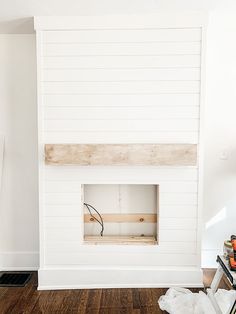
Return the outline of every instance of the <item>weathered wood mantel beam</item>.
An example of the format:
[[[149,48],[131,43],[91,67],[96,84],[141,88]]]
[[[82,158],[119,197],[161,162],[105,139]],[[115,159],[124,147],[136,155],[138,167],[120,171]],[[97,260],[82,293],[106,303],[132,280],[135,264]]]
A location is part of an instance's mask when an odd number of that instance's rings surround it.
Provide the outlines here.
[[[196,166],[197,162],[197,145],[193,144],[45,144],[45,163],[48,165],[69,165],[92,166],[172,166]]]

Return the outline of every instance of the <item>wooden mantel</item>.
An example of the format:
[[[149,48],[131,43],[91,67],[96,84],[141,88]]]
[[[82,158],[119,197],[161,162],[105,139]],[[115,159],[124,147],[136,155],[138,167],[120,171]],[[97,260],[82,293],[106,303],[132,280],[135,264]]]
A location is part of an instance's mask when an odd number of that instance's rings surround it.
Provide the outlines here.
[[[45,144],[45,163],[48,165],[69,165],[92,166],[128,166],[132,165],[141,166],[196,166],[197,160],[197,145],[193,144]]]

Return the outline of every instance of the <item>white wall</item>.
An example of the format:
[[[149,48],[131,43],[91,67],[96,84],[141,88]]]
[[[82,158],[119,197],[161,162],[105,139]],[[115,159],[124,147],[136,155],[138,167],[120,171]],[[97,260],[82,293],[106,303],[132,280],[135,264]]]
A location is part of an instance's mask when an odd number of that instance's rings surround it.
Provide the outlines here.
[[[231,234],[236,233],[236,17],[236,11],[231,12],[229,11],[216,10],[211,13],[209,23],[207,39],[207,75],[205,117],[205,167],[204,210],[203,265],[209,267],[215,265],[215,258],[217,253],[222,253],[223,241],[228,238]]]
[[[36,72],[35,39],[35,35],[0,35],[0,134],[5,135],[5,151],[2,184],[2,188],[0,194],[0,269],[12,267],[16,268],[24,267],[28,268],[37,266],[38,262],[38,215],[37,192],[37,145],[36,122]]]

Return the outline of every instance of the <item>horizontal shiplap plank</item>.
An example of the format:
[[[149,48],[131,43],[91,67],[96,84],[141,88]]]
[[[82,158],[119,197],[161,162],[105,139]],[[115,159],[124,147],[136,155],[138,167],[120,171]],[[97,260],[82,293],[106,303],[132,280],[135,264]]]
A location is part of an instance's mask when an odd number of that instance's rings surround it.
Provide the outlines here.
[[[108,81],[106,82],[44,82],[42,85],[42,92],[45,94],[147,94],[170,93],[200,93],[200,81],[134,81],[136,82],[131,81],[121,82],[123,81],[112,82]]]
[[[59,229],[47,229],[49,228],[45,229],[45,243],[49,242],[60,241],[71,241],[82,240],[82,233],[81,229],[77,228],[69,229],[65,228],[63,231]]]
[[[138,266],[173,266],[173,260],[175,266],[195,266],[197,263],[197,255],[188,253],[184,254],[174,254],[170,253],[160,254],[151,254],[149,258],[144,253],[142,257],[139,253],[135,254],[129,253],[123,253],[115,254],[115,253],[107,255],[90,253],[85,254],[77,253],[51,253],[47,251],[45,258],[45,265],[58,265],[58,263],[61,265],[88,265],[88,260],[90,265],[94,265],[96,262],[96,266],[116,265],[123,266],[127,265]]]
[[[160,181],[158,185],[159,185],[159,192],[162,193],[197,193],[198,189],[198,186],[196,182],[174,182],[162,182]]]
[[[130,107],[124,108],[118,107],[113,107],[109,108],[103,107],[98,108],[98,107],[91,108],[83,107],[45,107],[44,112],[44,116],[46,120],[64,119],[91,120],[100,120],[98,119],[107,120],[113,119],[120,120],[136,120],[145,119],[149,120],[160,119],[195,119],[199,118],[199,108],[196,106],[188,106],[190,107],[183,106],[179,107],[175,106],[171,107],[160,106],[158,107],[150,107],[147,111],[147,108],[143,107]]]
[[[173,193],[169,193],[168,192],[164,193],[163,194],[160,186],[160,206],[165,205],[196,205],[198,197],[197,198],[197,193]]]
[[[164,205],[197,205],[197,193],[161,193],[160,196],[160,208]],[[64,204],[77,204],[81,205],[81,198],[79,193],[45,193],[44,199],[46,204],[59,204],[57,205]],[[108,206],[112,208],[112,205]]]
[[[52,166],[46,166],[44,176],[46,181],[53,181],[57,180],[62,181],[72,181],[79,180],[83,184],[138,184],[157,184],[161,181],[174,181],[172,182],[187,181],[196,182],[198,178],[198,171],[196,168],[176,167],[168,168],[146,167],[114,167],[110,166],[102,167],[94,167],[62,166],[58,167]],[[94,176],[94,172],[96,169],[96,176]]]
[[[198,130],[199,124],[198,119],[162,119],[156,120],[94,120],[92,123],[88,120],[46,120],[44,126],[44,131],[57,131],[59,132],[64,131],[69,132],[84,131],[92,131],[96,132],[107,131],[143,131],[148,131],[152,132],[159,131],[174,131],[178,132],[183,131],[188,131],[193,132]]]
[[[44,216],[47,217],[81,217],[81,203],[80,205],[76,204],[56,204],[58,205],[52,204],[48,205],[44,204]]]
[[[104,222],[104,235],[137,235],[143,234],[147,236],[155,235],[156,229],[156,224],[152,223],[114,223]],[[196,231],[197,225],[196,219],[188,218],[162,218],[159,222],[160,235],[164,230],[169,230],[177,235],[179,231],[181,235],[183,231],[187,230],[192,231]],[[83,224],[83,220],[79,217],[44,217],[44,225],[47,230],[58,229],[63,233],[65,229],[77,229],[81,230],[81,225]],[[97,223],[86,223],[85,226],[85,235],[99,235],[101,230],[101,226]]]
[[[197,191],[198,187],[196,182],[184,182],[178,181],[180,182],[164,181],[159,181],[158,183],[161,193],[197,193]],[[66,182],[56,181],[45,181],[44,189],[46,193],[80,193],[80,188],[81,182],[78,180]],[[95,187],[97,188],[100,186],[98,185]]]
[[[176,42],[181,41],[201,41],[201,28],[192,28],[180,29],[176,28],[168,29],[169,28],[163,29],[156,29],[124,29],[126,30],[118,29],[90,30],[66,31],[48,31],[44,32],[43,38],[45,43],[78,43],[85,42],[83,43],[94,42],[92,43],[101,42],[138,42],[159,41],[164,42],[172,41]]]
[[[42,95],[42,104],[46,106],[65,106],[71,107],[69,106],[77,107],[84,106],[88,107],[93,106],[111,107],[142,106],[148,107],[151,106],[199,106],[199,94],[156,94],[154,95]]]
[[[197,214],[197,205],[178,205],[172,204],[174,205],[161,205],[159,208],[159,214],[160,218],[195,218],[196,220]],[[77,204],[73,205],[69,204],[59,204],[55,205],[51,204],[49,205],[45,205],[45,209],[44,213],[45,217],[49,216],[66,217],[72,217],[77,216],[81,217],[81,206]]]
[[[163,205],[159,206],[159,214],[160,218],[167,218],[171,217],[182,218],[196,218],[197,216],[197,205],[180,205],[173,204],[169,205]]]
[[[81,229],[83,222],[82,216],[80,217],[45,217],[44,220],[44,228],[48,230],[49,229],[62,229],[61,231],[63,234],[64,230],[65,229],[77,229],[81,230]]]
[[[173,230],[169,229],[163,230],[160,228],[159,229],[159,234],[158,239],[159,237],[159,243],[164,242],[180,242],[178,241],[187,242],[195,242],[196,244],[197,236],[197,232],[198,231],[189,229],[185,230]]]
[[[158,220],[159,228],[162,230],[196,230],[197,226],[197,220],[194,218],[175,218],[170,217],[166,218],[159,218]]]
[[[88,68],[88,69],[95,68],[133,68],[166,67],[168,68],[173,67],[200,67],[201,60],[199,55],[168,55],[137,56],[133,56],[129,55],[130,56],[67,56],[63,57],[59,56],[55,57],[44,57],[42,61],[43,61],[43,68],[61,68],[65,69],[70,68],[79,68],[83,69]]]
[[[42,81],[65,81],[63,82],[70,81],[122,81],[133,80],[131,81],[148,80],[200,80],[200,68],[161,68],[137,69],[132,69],[44,69],[42,76]]]
[[[163,42],[105,42],[95,43],[91,42],[87,43],[53,43],[49,44],[45,43],[42,47],[42,56],[66,56],[89,55],[136,55],[165,54],[169,55],[178,54],[200,54],[200,50],[201,46],[200,42]]]
[[[55,180],[56,181],[46,181],[45,179],[44,186],[44,191],[47,193],[80,193],[81,191],[81,184],[78,180],[76,181],[63,182]]]
[[[74,241],[49,241],[45,244],[45,248],[47,252],[58,253],[72,253],[78,250],[82,254],[93,251],[93,253],[100,253],[102,254],[107,252],[108,249],[113,254],[120,250],[116,245],[114,248],[109,247],[109,249],[106,247],[101,247],[93,246],[92,248],[87,246],[81,246],[81,241],[76,240]],[[188,253],[192,254],[196,253],[196,247],[193,242],[175,242],[175,244],[172,248],[171,253],[184,253],[188,252]],[[155,247],[155,251],[161,254],[165,253],[170,254],[169,248],[170,242],[162,242]],[[146,253],[147,252],[151,253],[152,248],[144,248]],[[130,250],[130,248],[122,248],[124,252]],[[134,253],[137,252],[133,248]]]
[[[174,131],[159,131],[161,132],[155,131],[147,132],[141,131],[137,132],[129,131],[130,132],[124,131],[123,132],[117,131],[108,131],[110,132],[102,131],[103,132],[97,131],[81,131],[65,132],[57,130],[56,131],[44,132],[43,134],[44,142],[49,144],[52,143],[68,143],[95,144],[95,143],[99,144],[104,143],[104,144],[115,143],[155,143],[190,143],[194,144],[198,143],[199,136],[198,131],[182,131],[178,132]]]
[[[82,207],[81,199],[81,195],[78,193],[45,193],[44,196],[44,203],[50,205],[62,205],[66,204],[71,205],[78,205],[78,208]]]

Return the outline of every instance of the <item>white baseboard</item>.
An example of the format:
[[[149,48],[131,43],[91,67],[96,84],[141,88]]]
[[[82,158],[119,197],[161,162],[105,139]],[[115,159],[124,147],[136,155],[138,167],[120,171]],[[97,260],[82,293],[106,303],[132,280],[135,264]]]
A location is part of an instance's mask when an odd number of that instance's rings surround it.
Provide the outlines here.
[[[106,269],[104,268],[89,267],[89,268],[82,267],[80,268],[64,269],[56,268],[39,269],[39,283],[38,290],[63,289],[83,289],[106,288],[129,288],[166,287],[176,286],[189,287],[203,287],[202,273],[201,269],[195,268],[189,269],[185,269],[182,267],[173,269],[149,268],[115,268]]]
[[[39,253],[37,252],[0,252],[0,270],[3,271],[15,271],[22,271],[26,270],[37,271],[39,267]],[[203,250],[202,253],[202,268],[215,268],[217,267],[216,258],[218,254],[222,254],[221,250],[213,249],[209,249],[207,250]]]
[[[0,252],[0,270],[3,271],[33,271],[38,270],[39,266],[39,253],[37,252]]]

